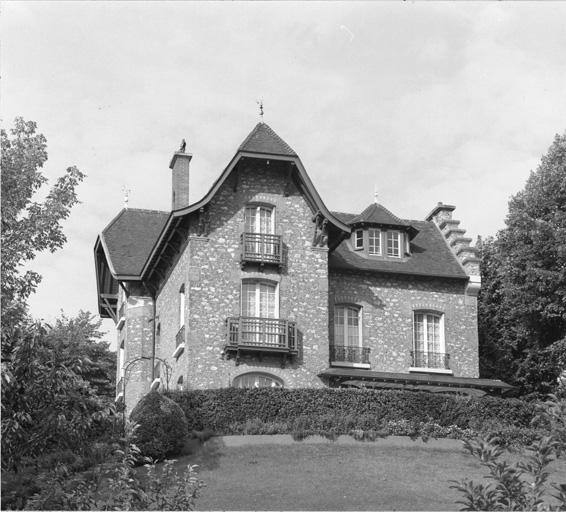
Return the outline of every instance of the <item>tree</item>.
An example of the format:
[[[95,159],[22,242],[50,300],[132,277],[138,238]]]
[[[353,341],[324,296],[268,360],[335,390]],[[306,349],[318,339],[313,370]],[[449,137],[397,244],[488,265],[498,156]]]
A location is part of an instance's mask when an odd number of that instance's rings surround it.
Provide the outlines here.
[[[536,171],[531,173],[523,191],[511,198],[505,228],[499,232],[495,240],[489,240],[482,245],[483,258],[482,277],[484,284],[479,300],[480,364],[484,376],[507,378],[520,387],[523,393],[549,394],[556,388],[558,376],[566,364],[566,131],[562,136],[558,135]],[[496,364],[488,360],[493,357],[499,358]]]
[[[1,130],[1,191],[2,195],[1,218],[1,291],[2,360],[9,356],[9,352],[14,340],[14,330],[19,323],[25,320],[27,298],[35,290],[41,279],[39,274],[31,270],[22,273],[22,266],[27,262],[34,259],[37,253],[46,250],[53,252],[67,242],[60,222],[67,218],[73,205],[77,203],[76,187],[85,177],[76,167],[69,167],[63,176],[58,179],[43,202],[35,201],[36,193],[47,183],[47,179],[40,170],[47,159],[46,140],[42,134],[36,134],[37,123],[17,117],[9,139],[5,130]]]

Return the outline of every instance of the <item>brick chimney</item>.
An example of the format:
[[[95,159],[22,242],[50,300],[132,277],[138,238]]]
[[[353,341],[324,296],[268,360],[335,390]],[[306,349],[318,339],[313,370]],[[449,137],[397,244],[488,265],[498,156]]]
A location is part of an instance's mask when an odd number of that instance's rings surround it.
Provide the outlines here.
[[[448,245],[459,261],[466,272],[470,277],[470,281],[467,292],[470,295],[477,295],[481,286],[480,267],[481,260],[478,256],[478,249],[470,245],[473,239],[463,236],[467,232],[459,227],[460,221],[452,219],[452,213],[456,206],[446,205],[440,202],[437,205],[426,218],[427,221],[433,221],[444,236]]]
[[[189,206],[189,175],[190,162],[192,158],[192,154],[181,151],[176,151],[173,156],[169,166],[172,171],[172,210],[177,210]]]

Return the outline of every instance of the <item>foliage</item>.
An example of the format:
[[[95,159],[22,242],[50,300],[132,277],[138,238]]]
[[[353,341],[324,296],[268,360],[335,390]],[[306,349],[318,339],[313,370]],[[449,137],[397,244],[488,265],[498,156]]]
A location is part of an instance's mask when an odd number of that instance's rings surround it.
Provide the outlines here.
[[[523,190],[510,199],[506,227],[499,232],[496,239],[489,239],[481,243],[483,289],[480,293],[478,306],[480,345],[480,368],[482,377],[502,378],[520,387],[521,393],[539,396],[555,391],[559,373],[566,365],[566,133],[558,135],[536,171],[532,172]]]
[[[380,432],[384,435],[437,435],[462,436],[498,432],[505,444],[514,444],[531,441],[544,432],[530,427],[531,420],[537,415],[536,404],[516,399],[504,399],[492,397],[466,397],[419,392],[324,388],[320,389],[293,389],[263,388],[251,389],[225,388],[227,389],[178,391],[170,392],[169,396],[180,405],[188,419],[189,430],[202,431],[208,429],[220,434],[294,434],[298,436],[348,434],[355,430]]]
[[[1,242],[1,296],[2,360],[6,359],[14,342],[14,330],[26,317],[26,300],[40,282],[42,276],[31,270],[21,273],[23,264],[34,259],[37,253],[46,250],[53,252],[62,246],[66,240],[62,230],[61,222],[69,216],[72,206],[78,203],[76,188],[85,176],[75,167],[69,167],[63,176],[58,179],[42,203],[37,201],[37,194],[48,181],[40,170],[47,159],[46,140],[42,134],[36,134],[36,123],[17,117],[10,138],[5,130],[1,130],[1,193],[2,197],[1,220],[2,225]]]
[[[464,501],[456,501],[464,506],[463,510],[566,510],[566,484],[551,484],[555,492],[552,496],[557,500],[557,505],[548,502],[549,492],[545,484],[550,474],[548,468],[551,462],[565,453],[566,413],[566,401],[559,394],[551,395],[546,403],[540,406],[540,414],[534,421],[548,421],[551,426],[551,435],[543,437],[527,448],[529,455],[528,461],[511,465],[501,458],[504,452],[502,448],[489,443],[486,439],[480,437],[463,442],[464,448],[480,461],[489,471],[489,475],[485,477],[494,480],[492,484],[485,485],[464,479],[457,481],[450,487],[456,489],[464,495]]]
[[[122,448],[115,453],[120,458],[107,478],[103,478],[89,479],[83,475],[69,475],[66,466],[62,465],[40,482],[40,491],[27,501],[25,509],[32,510],[192,510],[204,483],[197,478],[194,466],[189,465],[182,475],[178,475],[173,469],[174,460],[166,460],[161,468],[151,460],[145,465],[146,475],[140,479],[134,467],[141,457],[140,451],[134,443],[137,427],[128,422]]]
[[[88,447],[88,441],[112,425],[114,414],[113,406],[98,395],[85,379],[94,366],[89,358],[80,351],[72,350],[64,343],[60,343],[57,337],[58,331],[50,330],[38,323],[18,327],[18,341],[11,352],[11,362],[2,375],[2,469],[17,468],[25,458],[35,458],[54,451],[67,449],[79,453]]]
[[[187,420],[183,411],[173,400],[156,391],[152,391],[144,396],[138,403],[130,415],[130,421],[139,424],[139,429],[137,433],[137,443],[143,455],[155,458],[163,458],[180,453],[185,445],[188,433]]]

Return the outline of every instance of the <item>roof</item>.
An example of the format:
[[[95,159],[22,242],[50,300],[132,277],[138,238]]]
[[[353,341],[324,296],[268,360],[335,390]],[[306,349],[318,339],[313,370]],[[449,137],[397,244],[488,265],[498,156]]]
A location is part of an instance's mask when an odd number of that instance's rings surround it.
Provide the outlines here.
[[[444,238],[436,226],[432,221],[410,221],[411,225],[418,230],[418,234],[411,240],[411,257],[405,261],[396,261],[384,259],[365,258],[357,252],[350,250],[345,240],[329,255],[329,268],[334,269],[356,270],[441,277],[468,279],[468,276],[448,246]],[[338,213],[333,213],[333,215],[343,221],[351,224],[350,214]]]
[[[293,149],[270,128],[267,124],[260,122],[255,127],[240,146],[238,150],[244,152],[259,153],[274,154],[278,155],[297,156]]]
[[[410,226],[409,222],[401,219],[392,213],[382,205],[374,202],[369,206],[360,214],[349,220],[349,223],[353,225],[361,223],[388,224],[389,225]]]
[[[331,377],[343,381],[343,384],[358,384],[350,379],[360,379],[367,382],[386,382],[404,384],[404,389],[410,389],[411,386],[419,385],[423,386],[441,386],[444,388],[471,388],[487,390],[491,392],[497,391],[505,393],[513,390],[517,388],[499,380],[479,378],[457,377],[451,375],[447,375],[427,373],[411,373],[411,374],[388,372],[379,372],[362,369],[344,368],[328,368],[318,375],[320,377]]]
[[[137,209],[123,209],[102,232],[101,237],[114,273],[119,276],[139,276],[148,257],[169,217],[169,213],[160,211]]]

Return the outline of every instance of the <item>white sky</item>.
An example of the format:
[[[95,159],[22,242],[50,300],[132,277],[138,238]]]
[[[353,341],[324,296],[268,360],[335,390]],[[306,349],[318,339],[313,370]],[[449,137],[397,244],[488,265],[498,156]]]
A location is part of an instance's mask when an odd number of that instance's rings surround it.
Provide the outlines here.
[[[39,255],[32,265],[44,279],[30,303],[32,315],[52,322],[63,311],[73,317],[81,309],[97,313],[93,248],[97,235],[124,206],[124,186],[131,190],[129,207],[165,210],[170,209],[170,158],[184,137],[191,154],[191,202],[200,199],[259,120],[256,100],[264,99],[265,121],[298,153],[317,189],[330,210],[358,213],[371,203],[376,185],[380,202],[401,218],[423,219],[439,201],[457,206],[454,216],[471,237],[493,235],[503,227],[509,197],[522,189],[530,171],[535,169],[555,137],[566,129],[566,5],[560,2],[436,3],[384,2],[2,2],[1,113],[3,128],[9,129],[17,115],[37,122],[39,132],[47,136],[49,159],[43,171],[52,181],[72,164],[89,176],[79,189],[80,201],[63,227],[69,241],[61,251]],[[102,324],[114,342],[113,322]]]

